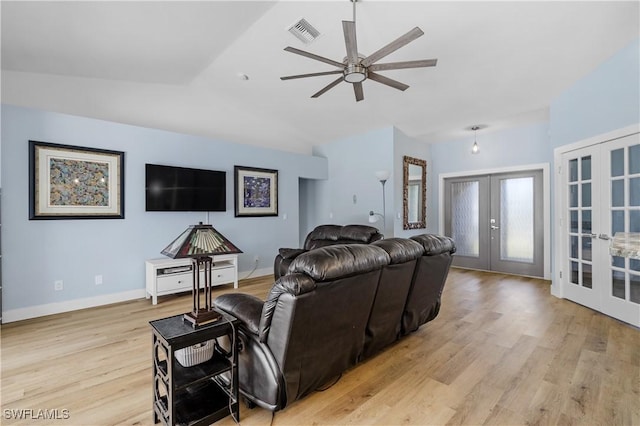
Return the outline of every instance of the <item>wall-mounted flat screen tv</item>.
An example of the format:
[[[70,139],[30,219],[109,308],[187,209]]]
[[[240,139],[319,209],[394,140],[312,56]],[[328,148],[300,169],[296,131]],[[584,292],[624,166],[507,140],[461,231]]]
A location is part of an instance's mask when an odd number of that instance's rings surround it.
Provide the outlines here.
[[[151,164],[145,164],[146,188],[146,211],[226,211],[226,172]]]

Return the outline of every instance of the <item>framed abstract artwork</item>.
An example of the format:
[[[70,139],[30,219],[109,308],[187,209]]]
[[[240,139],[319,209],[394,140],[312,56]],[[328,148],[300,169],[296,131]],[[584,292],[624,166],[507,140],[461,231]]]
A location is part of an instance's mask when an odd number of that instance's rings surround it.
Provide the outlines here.
[[[66,145],[35,141],[29,141],[29,220],[50,219],[124,219],[124,152]]]
[[[276,170],[239,166],[234,166],[235,217],[278,216],[278,171]]]

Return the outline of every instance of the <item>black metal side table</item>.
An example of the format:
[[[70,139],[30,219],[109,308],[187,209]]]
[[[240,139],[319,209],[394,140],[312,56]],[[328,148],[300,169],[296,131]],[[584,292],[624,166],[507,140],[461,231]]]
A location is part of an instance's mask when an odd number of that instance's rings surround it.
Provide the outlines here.
[[[239,423],[238,362],[236,331],[238,319],[223,312],[222,318],[212,323],[193,328],[190,323],[185,323],[182,315],[151,321],[153,336],[152,352],[153,362],[153,424],[160,422],[166,425],[208,425],[231,414]],[[213,339],[217,339],[211,360],[189,367],[184,367],[176,360],[175,351]],[[224,339],[229,343],[221,345],[217,343]]]

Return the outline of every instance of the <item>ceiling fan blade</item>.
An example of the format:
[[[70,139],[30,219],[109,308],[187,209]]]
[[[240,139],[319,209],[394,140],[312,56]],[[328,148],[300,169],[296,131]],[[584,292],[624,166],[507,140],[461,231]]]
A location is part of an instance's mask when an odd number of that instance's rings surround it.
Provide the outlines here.
[[[316,55],[312,53],[291,47],[287,47],[283,50],[303,56],[338,67],[343,68],[345,64],[320,56]]]
[[[395,51],[414,40],[423,35],[425,33],[418,27],[416,27],[411,30],[402,36],[393,41],[367,57],[360,63],[364,66],[367,67]]]
[[[429,67],[436,66],[437,63],[437,59],[429,59],[427,60],[420,60],[397,62],[391,63],[377,64],[373,64],[368,67],[368,71],[378,71],[400,69],[412,68]]]
[[[336,74],[341,74],[344,72],[341,70],[336,70],[334,71],[330,71],[314,73],[295,75],[280,77],[281,80],[286,80],[302,78],[320,76]]]
[[[346,48],[347,57],[350,64],[358,64],[358,55],[356,33],[356,29],[355,22],[351,21],[342,21]]]
[[[364,100],[363,87],[361,82],[356,82],[358,83],[353,83],[354,91],[357,103],[358,102]]]
[[[313,98],[317,98],[335,86],[340,83],[343,79],[344,78],[340,77],[339,78],[335,80],[316,93],[311,96]]]
[[[406,90],[409,86],[405,84],[384,76],[373,72],[369,71],[368,78],[379,83],[384,84],[402,91]]]

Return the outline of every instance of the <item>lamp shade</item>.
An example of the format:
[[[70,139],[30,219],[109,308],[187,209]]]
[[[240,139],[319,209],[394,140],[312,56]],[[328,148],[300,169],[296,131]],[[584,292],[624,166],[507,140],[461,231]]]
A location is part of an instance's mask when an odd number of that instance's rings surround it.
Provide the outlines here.
[[[372,211],[369,212],[369,217],[368,219],[369,223],[375,223],[379,221],[381,219],[383,219],[383,215],[379,214],[381,213],[376,213]]]
[[[160,253],[171,258],[188,258],[223,254],[242,253],[238,248],[209,224],[205,225],[201,224],[190,226]]]
[[[381,170],[383,171],[377,171],[375,174],[376,178],[381,181],[385,181],[389,179],[390,175],[390,172],[386,170]]]

